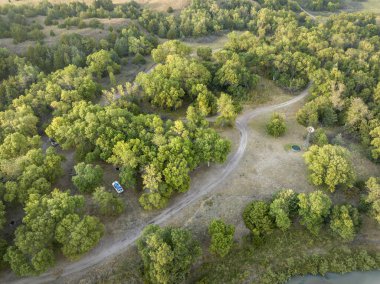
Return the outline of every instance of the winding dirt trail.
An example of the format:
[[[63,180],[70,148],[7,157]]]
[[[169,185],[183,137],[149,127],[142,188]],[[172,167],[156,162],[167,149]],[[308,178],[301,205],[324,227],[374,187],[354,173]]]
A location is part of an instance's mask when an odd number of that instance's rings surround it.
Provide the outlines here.
[[[137,240],[145,226],[149,224],[162,224],[183,209],[197,201],[203,196],[211,192],[228,177],[231,172],[237,167],[245,152],[248,142],[248,124],[251,119],[257,116],[274,111],[278,109],[284,108],[300,101],[308,95],[308,88],[297,96],[285,102],[276,105],[260,107],[256,109],[246,111],[237,118],[236,127],[239,130],[241,138],[236,152],[229,156],[228,160],[223,166],[217,175],[213,176],[206,184],[197,187],[191,186],[190,190],[181,196],[178,202],[173,203],[159,214],[148,222],[137,227],[132,230],[125,232],[125,237],[115,241],[108,247],[104,246],[94,250],[78,261],[64,265],[60,271],[59,276],[52,270],[44,274],[37,277],[31,277],[19,279],[11,281],[7,281],[7,283],[29,284],[51,282],[65,276],[80,272],[92,267],[113,256],[120,254],[131,246]]]
[[[316,16],[313,15],[302,7],[303,6],[299,5],[300,9],[309,16],[313,19],[316,19]]]

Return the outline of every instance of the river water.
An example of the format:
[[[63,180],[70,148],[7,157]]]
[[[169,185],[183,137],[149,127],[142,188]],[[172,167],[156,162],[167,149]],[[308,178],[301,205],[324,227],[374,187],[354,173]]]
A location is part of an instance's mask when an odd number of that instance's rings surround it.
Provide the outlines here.
[[[380,270],[376,271],[360,272],[354,272],[345,274],[341,274],[327,273],[325,277],[319,276],[312,276],[296,277],[290,280],[287,284],[380,284]]]

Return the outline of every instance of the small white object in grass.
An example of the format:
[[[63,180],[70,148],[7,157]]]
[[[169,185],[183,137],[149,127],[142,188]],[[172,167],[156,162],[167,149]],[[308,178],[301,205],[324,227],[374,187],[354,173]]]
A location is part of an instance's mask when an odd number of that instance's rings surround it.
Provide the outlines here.
[[[310,133],[314,133],[315,131],[314,127],[310,126],[308,127],[307,128],[307,132]]]

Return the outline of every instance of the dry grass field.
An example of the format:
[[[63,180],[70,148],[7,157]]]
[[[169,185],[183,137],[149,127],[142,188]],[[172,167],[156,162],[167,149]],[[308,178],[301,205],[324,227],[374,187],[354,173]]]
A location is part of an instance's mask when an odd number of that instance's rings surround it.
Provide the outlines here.
[[[189,0],[136,0],[134,1],[138,3],[156,10],[162,11],[166,11],[168,7],[171,7],[177,10],[177,9],[181,9],[187,5],[191,1]],[[11,3],[16,4],[37,3],[41,1],[39,0],[0,0],[0,5],[2,4]],[[49,2],[54,3],[81,2],[90,3],[94,0],[49,0]],[[118,4],[129,2],[131,1],[129,0],[113,0],[113,3]]]
[[[374,13],[377,17],[377,21],[380,25],[380,0],[365,0],[361,1],[349,0],[345,0],[345,3],[343,9],[338,12],[347,12],[351,13],[356,12],[363,12]],[[309,11],[312,15],[317,16],[319,16],[320,21],[324,21],[331,15],[335,13],[333,12],[328,12],[324,11],[320,12],[314,11]]]
[[[364,11],[374,13],[380,15],[380,1],[378,0],[368,0],[361,2],[350,0],[346,0],[347,4],[347,9],[350,11]]]
[[[46,36],[43,41],[46,45],[50,46],[54,45],[61,36],[65,34],[70,34],[75,33],[79,34],[83,36],[87,36],[92,37],[98,40],[105,38],[109,33],[109,27],[117,28],[121,27],[125,27],[130,24],[131,20],[122,18],[114,18],[110,19],[97,19],[104,25],[104,29],[94,28],[86,28],[80,29],[72,26],[69,30],[65,28],[61,29],[56,26],[44,26],[43,31]],[[18,54],[25,52],[29,46],[33,46],[37,43],[34,41],[27,41],[20,43],[15,44],[12,38],[6,38],[0,40],[0,47],[4,47],[9,49],[13,51]],[[40,16],[33,19],[35,21],[39,23],[43,24],[45,16]],[[56,36],[50,36],[50,31],[54,32]],[[91,19],[86,19],[85,22],[87,22]]]

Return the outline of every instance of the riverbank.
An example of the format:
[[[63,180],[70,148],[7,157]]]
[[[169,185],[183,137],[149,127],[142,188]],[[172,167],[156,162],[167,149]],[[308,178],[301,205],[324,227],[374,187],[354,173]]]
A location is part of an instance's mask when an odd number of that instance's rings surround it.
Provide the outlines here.
[[[364,284],[376,284],[380,283],[380,270],[375,271],[359,272],[354,272],[348,273],[341,275],[342,274],[327,273],[324,277],[320,276],[312,276],[296,277],[291,280],[286,284],[359,284],[357,283]]]

